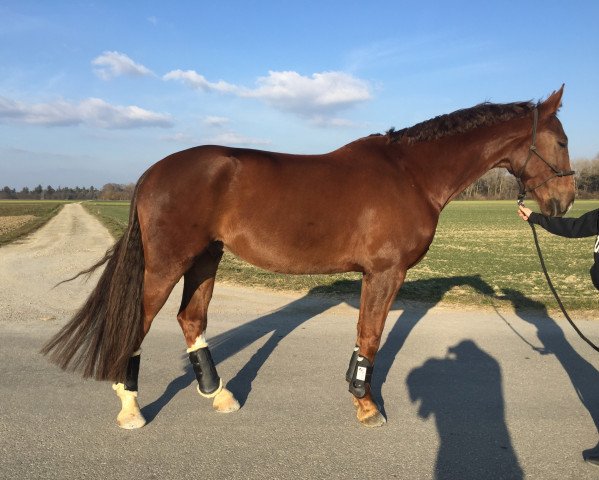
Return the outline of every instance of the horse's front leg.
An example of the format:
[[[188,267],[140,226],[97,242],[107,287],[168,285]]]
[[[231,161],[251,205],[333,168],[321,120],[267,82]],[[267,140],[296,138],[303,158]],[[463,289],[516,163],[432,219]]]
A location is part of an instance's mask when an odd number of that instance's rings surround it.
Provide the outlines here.
[[[356,346],[352,355],[346,377],[349,384],[349,391],[354,395],[353,400],[357,410],[357,418],[363,424],[371,427],[383,425],[386,421],[372,398],[370,385],[376,354],[379,348],[382,333],[388,313],[397,293],[405,278],[405,269],[394,268],[378,273],[368,273],[363,275],[359,318],[357,329],[357,337]]]

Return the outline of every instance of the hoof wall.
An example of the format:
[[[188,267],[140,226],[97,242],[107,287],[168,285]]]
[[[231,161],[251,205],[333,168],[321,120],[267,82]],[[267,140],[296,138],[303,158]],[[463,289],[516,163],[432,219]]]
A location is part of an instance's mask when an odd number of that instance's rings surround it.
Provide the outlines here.
[[[146,423],[145,418],[140,414],[138,415],[126,415],[122,417],[121,416],[117,417],[117,425],[121,428],[130,430],[139,428],[143,427]]]
[[[376,413],[376,414],[360,420],[361,424],[367,427],[378,427],[383,426],[386,422],[386,420],[384,416],[379,412]]]
[[[217,412],[222,413],[231,413],[236,411],[240,409],[240,405],[231,392],[224,387],[219,393],[213,400],[213,407]]]

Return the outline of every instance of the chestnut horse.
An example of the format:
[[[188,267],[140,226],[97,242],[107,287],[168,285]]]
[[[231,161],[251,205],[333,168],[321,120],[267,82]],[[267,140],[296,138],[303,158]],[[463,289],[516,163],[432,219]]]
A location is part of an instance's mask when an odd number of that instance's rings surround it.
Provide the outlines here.
[[[442,207],[490,169],[501,166],[518,177],[538,203],[543,214],[562,216],[573,204],[575,188],[570,169],[566,135],[556,114],[561,103],[563,87],[542,102],[486,103],[435,118],[406,129],[363,137],[325,155],[296,155],[218,146],[201,146],[170,155],[149,168],[138,181],[131,206],[128,230],[90,271],[106,263],[98,284],[78,313],[43,349],[55,363],[99,380],[111,380],[124,405],[117,422],[126,429],[144,425],[136,400],[140,345],[176,283],[184,276],[184,292],[178,317],[202,395],[214,398],[214,408],[224,412],[236,410],[240,406],[217,375],[204,335],[207,324],[207,312],[223,247],[251,264],[270,271],[292,274],[361,272],[363,276],[356,345],[347,374],[359,421],[368,426],[382,425],[385,421],[371,396],[370,379],[388,311],[405,278],[406,271],[422,259],[431,244]]]

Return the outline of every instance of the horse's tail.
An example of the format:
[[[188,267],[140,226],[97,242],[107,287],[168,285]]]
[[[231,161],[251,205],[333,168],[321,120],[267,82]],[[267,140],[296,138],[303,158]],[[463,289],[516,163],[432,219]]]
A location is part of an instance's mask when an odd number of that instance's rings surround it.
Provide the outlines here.
[[[81,372],[84,377],[92,377],[98,380],[111,380],[120,383],[125,377],[129,358],[140,345],[143,338],[143,294],[144,260],[140,226],[136,206],[137,188],[131,204],[128,229],[118,241],[110,248],[99,262],[79,274],[90,273],[106,263],[106,266],[95,288],[77,313],[40,351],[45,355],[50,353],[50,360],[64,369]]]

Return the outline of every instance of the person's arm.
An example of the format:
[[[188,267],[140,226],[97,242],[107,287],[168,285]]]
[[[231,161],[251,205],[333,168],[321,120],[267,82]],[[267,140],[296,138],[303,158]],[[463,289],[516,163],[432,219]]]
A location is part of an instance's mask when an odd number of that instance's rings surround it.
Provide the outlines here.
[[[532,223],[537,224],[551,233],[561,236],[571,238],[576,238],[597,235],[599,232],[599,209],[588,212],[577,218],[549,217],[532,211],[525,206],[519,206],[518,214],[522,219]]]

